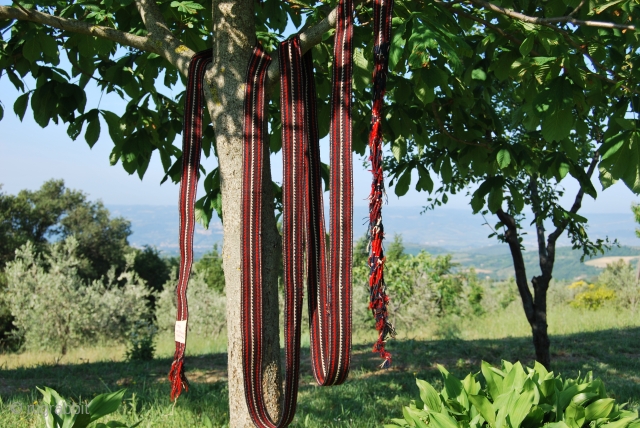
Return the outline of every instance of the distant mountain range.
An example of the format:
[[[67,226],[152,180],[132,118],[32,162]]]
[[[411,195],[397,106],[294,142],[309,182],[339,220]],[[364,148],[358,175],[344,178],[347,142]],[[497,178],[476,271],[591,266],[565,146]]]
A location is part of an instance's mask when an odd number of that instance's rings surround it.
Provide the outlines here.
[[[497,222],[496,216],[487,217],[487,221],[480,215],[472,215],[472,211],[442,208],[421,214],[421,207],[404,207],[384,206],[384,223],[387,237],[391,238],[395,234],[402,235],[407,252],[414,254],[422,250],[435,254],[452,253],[455,261],[466,267],[473,266],[479,270],[479,274],[495,278],[505,278],[513,274],[509,250],[507,246],[487,237],[492,231],[487,222],[492,226]],[[154,246],[167,255],[178,255],[178,206],[108,205],[112,215],[124,217],[131,221],[133,233],[129,240],[131,245],[139,247],[146,245]],[[640,243],[635,234],[636,224],[632,214],[582,214],[589,219],[588,231],[592,239],[601,238],[617,239],[624,248],[612,248],[611,256],[640,256],[640,249],[632,248]],[[569,239],[564,234],[558,243],[557,257],[554,277],[558,279],[570,279],[580,275],[595,276],[600,269],[580,263],[580,251],[571,251]],[[208,230],[197,224],[194,239],[194,252],[197,258],[211,249],[216,242],[221,243],[223,238],[221,221],[214,217]],[[534,274],[537,265],[535,235],[533,227],[526,227],[523,242],[526,248],[525,257],[530,277]],[[368,208],[357,205],[354,209],[354,235],[356,239],[365,233],[368,220]]]

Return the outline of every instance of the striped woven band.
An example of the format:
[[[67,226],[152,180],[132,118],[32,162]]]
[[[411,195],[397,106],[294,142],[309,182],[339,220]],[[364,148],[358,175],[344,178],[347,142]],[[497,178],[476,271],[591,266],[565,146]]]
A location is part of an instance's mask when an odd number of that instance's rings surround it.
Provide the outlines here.
[[[302,56],[298,37],[284,42],[279,47],[281,83],[281,106],[284,173],[283,182],[283,247],[285,298],[285,380],[283,406],[279,420],[274,422],[267,412],[262,389],[262,330],[261,223],[263,160],[266,141],[265,98],[265,80],[270,58],[259,46],[255,48],[247,72],[245,99],[244,149],[242,213],[242,301],[243,367],[245,394],[249,412],[255,425],[259,427],[281,427],[290,424],[295,414],[299,374],[300,328],[305,266],[306,262],[311,330],[311,359],[316,380],[322,385],[342,384],[348,375],[351,341],[352,184],[351,135],[352,25],[352,0],[341,0],[334,49],[334,67],[331,118],[331,225],[330,260],[328,268],[325,258],[325,239],[314,78],[311,53]]]
[[[194,209],[200,161],[202,133],[203,99],[203,81],[206,68],[212,59],[212,49],[197,53],[193,56],[190,63],[185,98],[183,139],[182,170],[179,205],[180,215],[179,239],[180,247],[180,267],[178,283],[176,287],[177,306],[175,343],[176,347],[174,358],[169,375],[169,379],[171,383],[171,400],[176,401],[183,389],[188,391],[188,383],[184,373],[184,355],[186,347],[188,312],[186,292],[193,262],[193,240],[195,221]]]

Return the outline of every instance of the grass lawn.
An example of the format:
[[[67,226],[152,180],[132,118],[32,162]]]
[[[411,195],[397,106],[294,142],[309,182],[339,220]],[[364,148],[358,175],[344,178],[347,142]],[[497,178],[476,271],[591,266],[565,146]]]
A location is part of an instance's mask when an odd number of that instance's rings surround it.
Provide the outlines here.
[[[169,401],[169,384],[166,376],[171,363],[172,338],[165,338],[158,345],[158,357],[151,362],[131,363],[123,361],[124,348],[118,346],[75,350],[57,361],[55,355],[39,352],[0,355],[0,424],[2,428],[43,426],[41,416],[28,412],[28,405],[40,402],[41,397],[35,386],[49,386],[75,401],[89,399],[99,393],[127,388],[124,404],[113,418],[132,423],[142,419],[141,427],[202,427],[202,415],[206,414],[216,426],[223,427],[228,422],[226,357],[224,340],[190,340],[186,372],[192,386],[187,394],[183,394],[174,408]],[[394,357],[394,366],[386,371],[378,369],[379,359],[369,351],[374,337],[370,334],[359,334],[354,340],[352,370],[348,381],[343,386],[324,388],[315,386],[310,365],[308,346],[303,349],[299,401],[294,427],[376,427],[392,417],[401,417],[401,407],[417,394],[416,376],[440,386],[440,376],[435,366],[440,363],[453,373],[462,377],[470,371],[478,372],[481,359],[497,365],[501,359],[532,365],[534,351],[521,308],[515,305],[498,314],[460,322],[460,337],[452,339],[432,339],[435,326],[425,323],[404,332],[388,346]],[[602,378],[609,394],[633,408],[640,406],[640,316],[608,308],[595,311],[583,311],[567,307],[551,309],[549,316],[552,345],[552,369],[570,377],[591,370],[595,377]]]

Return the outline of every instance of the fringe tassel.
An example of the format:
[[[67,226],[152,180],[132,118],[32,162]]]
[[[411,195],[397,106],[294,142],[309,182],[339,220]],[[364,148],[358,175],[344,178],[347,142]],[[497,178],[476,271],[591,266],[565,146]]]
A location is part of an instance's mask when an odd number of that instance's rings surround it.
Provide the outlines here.
[[[171,401],[176,402],[181,393],[184,388],[185,393],[189,388],[189,384],[184,372],[184,357],[183,353],[177,351],[172,364],[170,372],[168,377],[171,384]]]

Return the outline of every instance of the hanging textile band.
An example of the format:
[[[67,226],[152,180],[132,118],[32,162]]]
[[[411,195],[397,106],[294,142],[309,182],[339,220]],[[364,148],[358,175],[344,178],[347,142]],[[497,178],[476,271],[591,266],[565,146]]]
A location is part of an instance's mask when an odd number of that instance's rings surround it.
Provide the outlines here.
[[[333,84],[331,118],[331,225],[330,260],[328,268],[325,258],[325,240],[314,77],[311,54],[301,55],[299,38],[294,38],[281,44],[279,48],[281,83],[281,106],[284,174],[283,181],[283,250],[285,293],[285,381],[283,403],[279,421],[273,422],[267,412],[263,396],[262,379],[262,330],[261,223],[263,160],[266,141],[265,98],[265,78],[270,59],[260,46],[256,46],[248,67],[245,94],[244,121],[242,223],[242,305],[243,367],[245,394],[249,412],[255,425],[259,427],[283,427],[291,422],[295,414],[299,376],[300,330],[305,260],[306,261],[310,319],[312,365],[316,379],[321,386],[341,384],[347,377],[350,360],[351,334],[352,187],[351,138],[352,24],[353,5],[351,0],[341,0],[334,49]]]
[[[388,320],[387,306],[389,299],[386,294],[384,276],[384,267],[385,259],[382,242],[384,238],[384,228],[382,222],[382,210],[383,198],[385,194],[382,164],[382,114],[387,74],[390,42],[393,0],[374,0],[374,34],[375,38],[374,51],[375,62],[373,76],[373,101],[371,127],[369,142],[372,178],[371,192],[369,198],[369,208],[370,220],[368,233],[370,241],[370,252],[368,261],[370,269],[369,285],[370,289],[370,299],[369,308],[372,312],[376,323],[375,327],[378,332],[378,338],[373,348],[373,352],[377,352],[384,360],[380,367],[385,368],[390,367],[392,359],[391,354],[385,348],[385,343],[389,336],[394,337],[395,333],[394,327]]]
[[[195,222],[194,209],[198,178],[197,174],[199,170],[202,136],[203,94],[203,81],[206,68],[212,59],[212,49],[197,53],[193,56],[190,63],[185,98],[182,161],[182,170],[179,205],[180,215],[180,268],[178,282],[176,289],[177,305],[177,311],[175,329],[175,341],[176,349],[169,376],[171,384],[171,400],[176,401],[183,389],[188,391],[188,383],[184,373],[184,355],[186,347],[188,312],[186,292],[193,262],[193,239]]]

